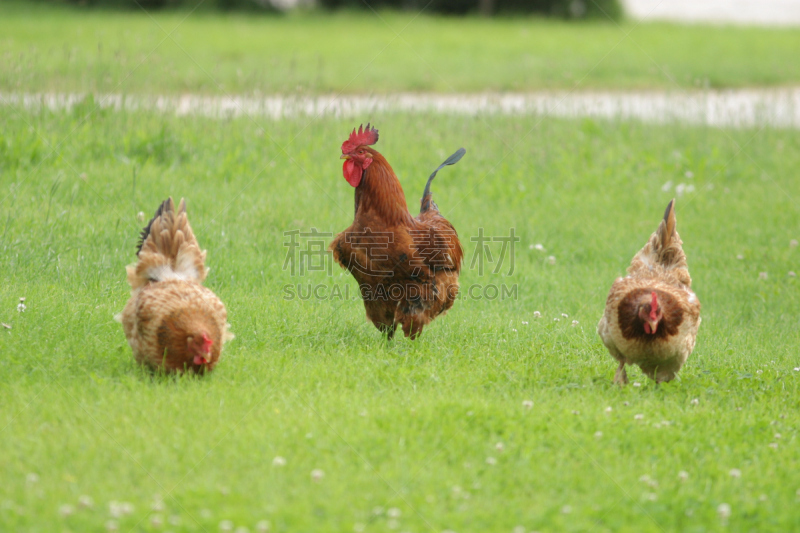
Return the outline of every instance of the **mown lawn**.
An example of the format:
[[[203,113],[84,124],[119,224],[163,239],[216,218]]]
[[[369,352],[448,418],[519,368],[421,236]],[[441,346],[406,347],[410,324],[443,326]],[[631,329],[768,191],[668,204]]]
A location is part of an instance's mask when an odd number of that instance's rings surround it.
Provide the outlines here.
[[[718,27],[607,21],[577,23],[522,17],[489,20],[449,18],[410,13],[301,13],[283,16],[219,13],[203,9],[193,12],[95,11],[36,2],[10,1],[0,2],[0,91],[75,91],[133,93],[343,93],[367,94],[400,91],[522,91],[548,89],[670,89],[792,85],[800,82],[800,33],[794,29]]]
[[[516,294],[503,300],[465,296],[414,343],[402,338],[387,344],[364,318],[361,301],[330,297],[334,285],[354,295],[355,282],[337,269],[294,275],[285,269],[287,230],[337,232],[351,223],[353,191],[342,178],[338,148],[355,121],[327,118],[314,121],[221,120],[99,111],[83,122],[87,110],[40,114],[2,106],[0,144],[0,321],[12,329],[0,329],[0,529],[4,531],[102,531],[115,524],[122,531],[218,531],[270,521],[272,531],[521,531],[717,531],[790,531],[798,522],[798,443],[800,300],[792,270],[800,271],[800,249],[789,244],[800,237],[800,140],[794,131],[732,130],[527,117],[463,117],[392,114],[369,118],[382,130],[378,147],[398,173],[414,206],[430,170],[460,145],[469,151],[462,162],[439,173],[433,196],[458,230],[467,251],[463,288],[506,286]],[[129,297],[123,267],[133,260],[141,210],[148,216],[167,195],[188,197],[190,218],[212,269],[207,283],[227,303],[235,337],[215,372],[203,379],[154,377],[136,368],[119,324],[112,319]],[[679,184],[678,221],[704,314],[697,347],[677,381],[657,387],[634,368],[626,390],[610,384],[616,366],[594,333],[610,285],[650,234]],[[470,269],[481,227],[487,236],[518,235],[512,274],[509,260],[494,274],[501,243],[490,243],[494,261]],[[320,287],[321,299],[286,299],[287,286]],[[722,503],[731,506],[727,522],[717,514]],[[90,496],[93,506],[81,508],[80,496]]]

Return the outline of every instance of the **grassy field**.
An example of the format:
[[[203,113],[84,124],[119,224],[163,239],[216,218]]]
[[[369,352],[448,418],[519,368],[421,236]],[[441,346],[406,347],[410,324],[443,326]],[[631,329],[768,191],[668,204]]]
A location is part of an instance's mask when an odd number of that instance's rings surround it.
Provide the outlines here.
[[[460,233],[468,253],[461,286],[517,286],[516,298],[463,298],[416,342],[400,339],[388,344],[364,321],[362,303],[353,299],[287,300],[286,285],[356,288],[350,276],[311,271],[300,277],[284,269],[286,230],[338,232],[351,222],[353,190],[342,179],[338,148],[354,122],[337,120],[264,122],[101,112],[82,123],[86,108],[70,113],[30,113],[2,107],[0,142],[0,321],[12,329],[0,329],[0,528],[4,531],[101,531],[116,524],[120,531],[223,531],[269,521],[272,531],[506,531],[717,531],[789,531],[797,524],[800,373],[797,280],[787,272],[800,270],[800,249],[789,244],[800,237],[799,139],[795,132],[714,129],[555,119],[391,115],[372,117],[382,131],[378,149],[394,164],[413,206],[431,169],[460,145],[469,151],[460,165],[441,171],[433,196]],[[188,197],[190,218],[212,269],[207,283],[227,303],[235,338],[215,372],[204,379],[154,379],[136,367],[119,324],[112,319],[129,297],[123,267],[133,260],[141,210],[149,215],[165,196]],[[678,220],[704,316],[696,349],[677,381],[657,387],[634,368],[626,390],[611,385],[615,365],[594,332],[609,286],[650,234],[679,183]],[[513,273],[470,268],[480,227],[490,236],[519,235]],[[728,520],[717,513],[722,503],[731,506]]]
[[[413,14],[375,13],[300,14],[284,16],[220,15],[206,12],[123,13],[62,8],[44,4],[3,1],[0,7],[0,91],[82,91],[136,93],[303,93],[314,92],[381,93],[396,91],[458,91],[564,89],[663,89],[797,84],[800,80],[800,63],[795,59],[800,45],[800,33],[793,29],[738,28],[602,22],[572,23],[532,18],[484,20],[476,18],[456,19]]]

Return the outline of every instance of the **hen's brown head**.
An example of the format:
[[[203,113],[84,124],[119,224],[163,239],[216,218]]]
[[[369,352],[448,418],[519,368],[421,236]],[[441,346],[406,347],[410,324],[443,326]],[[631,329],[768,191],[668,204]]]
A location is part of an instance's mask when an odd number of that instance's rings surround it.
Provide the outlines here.
[[[211,362],[212,354],[213,341],[207,332],[203,331],[192,335],[188,335],[186,339],[187,346],[187,350],[195,365],[205,365]]]
[[[369,122],[366,127],[360,126],[357,131],[354,129],[350,136],[342,145],[342,154],[341,158],[345,160],[343,167],[343,173],[345,178],[351,186],[358,187],[363,176],[363,172],[369,167],[373,160],[374,150],[367,147],[376,143],[379,137],[377,129],[371,128]]]
[[[657,295],[655,291],[651,292],[650,301],[640,303],[638,309],[638,316],[644,323],[644,329],[645,333],[652,335],[656,334],[659,323],[663,318],[663,310],[659,304]]]

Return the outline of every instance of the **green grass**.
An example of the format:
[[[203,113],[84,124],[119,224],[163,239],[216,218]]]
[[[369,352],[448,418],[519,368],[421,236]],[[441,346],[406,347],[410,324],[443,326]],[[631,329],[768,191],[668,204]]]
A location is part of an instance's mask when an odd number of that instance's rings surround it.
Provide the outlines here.
[[[4,531],[103,531],[111,501],[132,502],[134,513],[118,519],[121,531],[155,531],[154,514],[172,531],[217,531],[223,519],[254,530],[258,520],[269,520],[274,531],[389,531],[509,532],[520,524],[528,531],[714,531],[723,528],[716,508],[730,504],[729,531],[789,531],[798,523],[798,358],[800,299],[791,270],[800,270],[800,250],[788,244],[800,236],[799,139],[795,132],[716,129],[554,119],[396,115],[379,116],[380,150],[393,163],[413,206],[431,169],[459,145],[469,150],[462,163],[441,172],[434,187],[434,197],[460,233],[468,254],[461,285],[516,284],[516,300],[462,299],[415,343],[402,338],[387,344],[366,321],[360,301],[286,301],[286,284],[338,284],[356,290],[350,276],[313,272],[298,278],[283,270],[287,229],[339,231],[351,222],[353,192],[340,175],[339,146],[354,122],[337,120],[264,122],[242,119],[226,121],[101,111],[81,123],[86,108],[72,113],[23,113],[3,106],[0,142],[0,321],[13,328],[0,330],[0,529]],[[150,214],[165,196],[188,197],[190,218],[212,269],[207,284],[227,303],[235,337],[214,374],[201,379],[151,377],[136,367],[120,326],[111,319],[129,298],[123,267],[133,260],[141,210]],[[610,383],[616,366],[594,333],[610,285],[653,230],[673,192],[661,191],[667,180],[696,186],[677,200],[678,222],[704,315],[697,346],[677,382],[656,386],[634,368],[629,376],[642,385],[621,390]],[[489,235],[507,235],[512,226],[520,238],[513,275],[469,270],[479,227]],[[59,506],[76,505],[81,495],[92,496],[94,507],[61,518]],[[150,511],[155,494],[163,496],[166,511]],[[312,482],[311,470],[324,470],[324,480]],[[28,310],[16,311],[22,295]]]
[[[303,13],[284,16],[220,15],[208,12],[129,12],[95,11],[13,1],[0,3],[0,91],[75,91],[141,93],[301,93],[338,92],[363,94],[399,91],[521,91],[547,89],[667,89],[709,87],[774,86],[800,83],[800,63],[795,59],[800,45],[800,33],[793,29],[690,26],[668,24],[595,22],[577,23],[522,17],[511,19],[447,18],[407,13]]]

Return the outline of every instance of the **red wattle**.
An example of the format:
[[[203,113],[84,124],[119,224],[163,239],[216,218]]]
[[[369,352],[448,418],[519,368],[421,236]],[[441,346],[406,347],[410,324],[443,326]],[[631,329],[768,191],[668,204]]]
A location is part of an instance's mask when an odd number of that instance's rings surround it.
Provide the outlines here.
[[[362,178],[362,169],[357,165],[355,161],[351,159],[346,159],[343,165],[343,174],[348,183],[353,187],[358,187]]]
[[[205,359],[202,357],[198,355],[196,355],[193,360],[193,363],[196,365],[202,365],[205,363]]]
[[[649,324],[647,323],[644,324],[644,329],[647,334],[651,334],[651,329]]]

